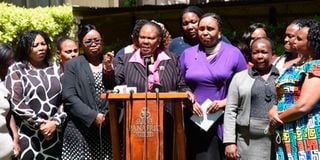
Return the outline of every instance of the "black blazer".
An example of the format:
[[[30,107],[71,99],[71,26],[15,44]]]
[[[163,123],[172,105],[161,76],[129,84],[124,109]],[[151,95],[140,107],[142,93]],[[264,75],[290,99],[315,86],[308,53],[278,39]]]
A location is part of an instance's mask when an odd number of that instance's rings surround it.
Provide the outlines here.
[[[139,63],[135,63],[129,62],[130,58],[132,57],[133,53],[129,54],[126,54],[116,60],[114,64],[115,66],[115,80],[117,85],[126,85],[129,87],[137,87],[137,92],[144,92],[145,88],[145,82],[147,78],[146,75],[145,67]],[[173,54],[165,53],[172,59],[161,61],[158,66],[160,82],[162,92],[175,91],[184,91],[189,90],[184,81],[181,75],[179,67],[179,62]]]
[[[64,103],[64,108],[68,114],[68,118],[73,120],[72,121],[76,124],[82,123],[86,125],[84,126],[90,127],[95,120],[98,113],[98,107],[95,100],[95,83],[94,79],[93,74],[90,68],[89,63],[83,54],[77,57],[70,60],[65,63],[64,70],[64,74],[62,80],[63,89],[62,92],[62,96]],[[108,89],[114,86],[104,86]],[[104,105],[107,103],[105,102],[102,104]]]

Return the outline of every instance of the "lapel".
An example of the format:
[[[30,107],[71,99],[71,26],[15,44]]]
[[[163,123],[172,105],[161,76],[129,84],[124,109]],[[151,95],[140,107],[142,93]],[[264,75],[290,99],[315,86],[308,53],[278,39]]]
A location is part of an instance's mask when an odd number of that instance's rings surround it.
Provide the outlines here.
[[[146,73],[145,69],[147,69],[145,67],[138,63],[132,62],[128,62],[130,63],[134,64],[133,65],[141,76],[142,77],[146,80],[147,78],[146,77]],[[134,74],[136,73],[132,73],[130,74]]]
[[[163,84],[161,83],[164,76],[163,75],[167,72],[165,72],[168,68],[167,69],[169,60],[163,60],[165,61],[161,61],[159,65],[158,65],[159,77],[160,84]]]
[[[83,68],[80,68],[84,70],[83,71],[84,74],[82,74],[86,77],[82,77],[88,79],[88,83],[90,90],[93,96],[94,94],[95,96],[95,83],[94,79],[93,74],[90,68],[89,63],[83,55],[83,60],[82,58],[81,65],[79,65]]]

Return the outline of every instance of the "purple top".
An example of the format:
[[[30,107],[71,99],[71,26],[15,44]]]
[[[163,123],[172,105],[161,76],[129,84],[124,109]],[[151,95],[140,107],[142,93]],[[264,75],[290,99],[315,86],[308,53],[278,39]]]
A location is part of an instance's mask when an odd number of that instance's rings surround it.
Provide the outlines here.
[[[221,100],[226,98],[227,93],[229,85],[234,74],[247,68],[246,62],[242,54],[239,49],[231,45],[221,41],[221,47],[220,49],[213,58],[209,59],[206,58],[206,54],[203,47],[200,45],[198,45],[185,49],[180,58],[180,66],[181,72],[187,84],[191,89],[196,97],[198,103],[201,104],[208,98],[211,100]],[[222,138],[222,127],[219,127],[218,132],[219,137]]]

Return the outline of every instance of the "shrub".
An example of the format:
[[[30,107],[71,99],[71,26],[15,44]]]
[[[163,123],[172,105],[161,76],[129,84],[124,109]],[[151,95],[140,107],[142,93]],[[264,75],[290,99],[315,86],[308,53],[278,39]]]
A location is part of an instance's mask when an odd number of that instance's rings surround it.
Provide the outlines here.
[[[72,6],[68,5],[52,7],[48,7],[26,8],[18,7],[14,5],[5,3],[0,3],[0,42],[8,43],[14,47],[17,42],[17,40],[22,32],[31,29],[38,29],[42,30],[48,34],[52,41],[56,36],[63,34],[70,36],[72,36],[75,25],[73,16],[72,11]]]

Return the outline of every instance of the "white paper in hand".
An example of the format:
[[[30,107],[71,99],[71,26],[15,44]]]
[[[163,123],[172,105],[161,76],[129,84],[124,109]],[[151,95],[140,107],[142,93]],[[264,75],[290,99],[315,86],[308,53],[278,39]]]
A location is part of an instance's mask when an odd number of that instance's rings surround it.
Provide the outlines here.
[[[201,106],[201,108],[203,115],[204,116],[200,117],[196,115],[191,116],[190,119],[196,124],[202,128],[203,130],[208,131],[209,129],[217,120],[224,112],[224,110],[219,110],[214,113],[210,114],[207,114],[206,110],[212,103],[213,102],[209,99],[206,99],[204,103]]]

